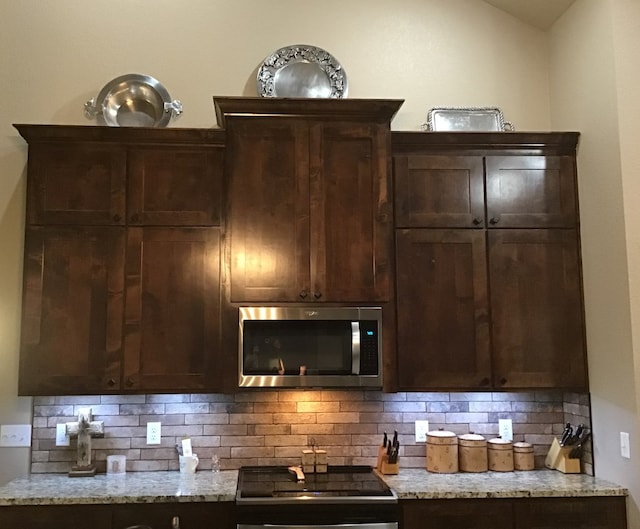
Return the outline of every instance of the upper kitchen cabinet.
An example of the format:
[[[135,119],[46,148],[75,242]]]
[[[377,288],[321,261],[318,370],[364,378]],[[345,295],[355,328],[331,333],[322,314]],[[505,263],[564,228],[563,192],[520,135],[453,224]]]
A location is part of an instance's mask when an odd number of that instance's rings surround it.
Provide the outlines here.
[[[29,144],[21,357],[19,392],[24,395],[90,394],[156,391],[216,391],[219,380],[220,294],[219,284],[222,205],[222,175],[224,167],[224,132],[219,130],[126,128],[16,125]]]
[[[451,390],[557,388],[585,390],[587,381],[579,244],[575,160],[578,133],[393,133],[396,241],[397,374],[399,390]]]
[[[462,149],[455,144],[456,134],[438,133],[438,145],[433,141],[425,152],[412,151],[412,134],[394,133],[394,162],[396,214],[396,227],[525,228],[575,227],[577,220],[575,181],[575,160],[569,145],[577,140],[573,133],[556,134],[552,141],[557,142],[551,149],[543,135],[523,134],[509,134],[502,138],[497,134],[464,133],[465,145]]]
[[[398,100],[362,100],[235,98],[216,97],[214,101],[219,122],[227,130],[227,150],[226,169],[228,182],[227,242],[230,294],[230,302],[318,302],[373,303],[390,301],[392,297],[393,224],[389,167],[390,153],[390,121],[402,103]]]

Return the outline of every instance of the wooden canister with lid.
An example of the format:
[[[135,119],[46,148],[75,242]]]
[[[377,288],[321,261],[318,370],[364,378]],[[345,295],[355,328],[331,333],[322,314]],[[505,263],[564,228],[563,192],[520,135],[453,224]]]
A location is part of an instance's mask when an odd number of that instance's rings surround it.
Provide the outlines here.
[[[455,433],[441,429],[441,430],[427,432],[426,453],[426,469],[431,472],[438,473],[453,473],[457,472],[459,468],[458,451],[458,439]]]
[[[534,449],[531,443],[524,442],[517,442],[513,444],[514,455],[514,466],[515,470],[521,470],[525,471],[534,470],[535,465],[534,458]]]
[[[459,470],[462,472],[486,472],[488,468],[487,441],[483,436],[476,434],[470,433],[459,436]]]
[[[496,471],[514,471],[513,443],[509,440],[506,440],[499,437],[498,438],[490,439],[487,443],[488,465],[489,470]]]

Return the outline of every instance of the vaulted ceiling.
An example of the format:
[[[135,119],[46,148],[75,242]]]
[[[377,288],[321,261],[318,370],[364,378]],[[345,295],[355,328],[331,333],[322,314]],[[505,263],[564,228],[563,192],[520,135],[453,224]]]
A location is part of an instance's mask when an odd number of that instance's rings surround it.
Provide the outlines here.
[[[557,19],[573,4],[575,0],[483,0],[486,2],[508,13],[524,22],[544,30],[550,28]]]

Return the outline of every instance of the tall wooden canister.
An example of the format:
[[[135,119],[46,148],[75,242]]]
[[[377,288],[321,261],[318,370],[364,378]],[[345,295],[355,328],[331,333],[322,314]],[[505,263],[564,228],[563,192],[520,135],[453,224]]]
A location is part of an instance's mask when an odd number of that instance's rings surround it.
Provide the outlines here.
[[[498,438],[491,439],[487,442],[488,464],[489,470],[496,471],[514,471],[513,443],[510,440],[506,440],[498,437]]]
[[[534,470],[535,465],[534,456],[534,449],[531,443],[523,442],[517,442],[513,444],[514,456],[514,466],[515,470],[522,470],[526,471],[530,470]]]
[[[457,472],[459,468],[458,451],[458,439],[455,433],[443,430],[432,431],[427,432],[426,453],[426,469],[431,472],[438,473],[453,473]]]
[[[483,436],[476,434],[470,433],[459,436],[459,470],[462,472],[486,472],[488,468],[487,441]]]

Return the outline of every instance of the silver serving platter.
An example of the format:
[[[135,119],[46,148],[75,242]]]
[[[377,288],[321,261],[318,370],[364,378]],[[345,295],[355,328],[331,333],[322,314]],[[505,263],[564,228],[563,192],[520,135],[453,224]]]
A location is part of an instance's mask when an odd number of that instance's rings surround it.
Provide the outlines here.
[[[318,47],[306,45],[294,45],[281,48],[265,58],[258,70],[257,77],[257,84],[258,94],[263,97],[335,98],[346,98],[348,89],[348,84],[346,72],[339,62],[328,52]]]
[[[509,122],[505,121],[501,109],[497,107],[464,107],[460,108],[452,107],[437,107],[429,110],[428,115],[427,122],[422,125],[422,130],[435,131],[515,131],[513,125]]]
[[[97,119],[99,123],[115,127],[166,127],[171,119],[178,116],[182,113],[182,103],[178,100],[172,100],[166,88],[157,80],[151,76],[140,74],[127,74],[114,79],[105,85],[96,97],[86,102],[84,106],[85,116],[89,119]]]

